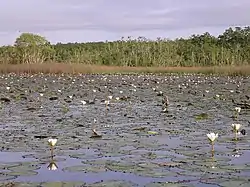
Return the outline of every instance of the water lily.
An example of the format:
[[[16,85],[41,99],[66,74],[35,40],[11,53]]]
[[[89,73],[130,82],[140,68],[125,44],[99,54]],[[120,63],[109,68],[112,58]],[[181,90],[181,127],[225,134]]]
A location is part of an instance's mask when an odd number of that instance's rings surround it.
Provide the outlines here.
[[[234,117],[237,118],[238,118],[239,114],[241,110],[241,108],[239,107],[235,107],[234,111],[235,109],[235,112]]]
[[[209,133],[208,135],[207,133],[207,136],[211,143],[212,142],[213,143],[218,137],[218,132],[217,134],[213,133]]]
[[[211,143],[212,147],[212,157],[214,154],[214,142],[218,137],[218,133],[214,134],[216,133],[208,133],[207,136]]]
[[[53,152],[55,144],[56,146],[57,140],[58,139],[54,139],[52,138],[48,140],[48,144],[50,145],[51,149],[51,157],[53,160],[54,155]]]
[[[241,124],[232,124],[233,130],[236,132],[238,132],[239,128],[240,130]]]
[[[241,127],[241,124],[232,124],[233,129],[235,133],[235,140],[237,140],[237,136],[238,132]]]
[[[54,147],[56,145],[57,141],[57,139],[52,139],[52,138],[48,140],[49,145],[52,147]]]
[[[83,100],[80,102],[84,105],[88,104],[87,103],[87,102]]]
[[[239,113],[240,113],[241,109],[241,107],[235,107],[235,111]]]
[[[109,100],[105,100],[104,102],[107,107],[110,103]]]

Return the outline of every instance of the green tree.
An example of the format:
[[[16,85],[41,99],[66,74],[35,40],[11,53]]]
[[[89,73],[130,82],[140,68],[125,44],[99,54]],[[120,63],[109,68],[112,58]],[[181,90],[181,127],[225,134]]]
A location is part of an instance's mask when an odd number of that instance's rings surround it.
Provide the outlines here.
[[[144,37],[140,37],[137,39],[133,39],[129,37],[116,41],[95,42],[59,44],[51,45],[47,39],[36,34],[28,33],[21,34],[16,40],[14,46],[6,46],[0,47],[0,63],[41,63],[51,61],[65,63],[77,63],[103,65],[128,66],[209,66],[232,65],[244,65],[250,63],[250,26],[246,27],[227,28],[220,36],[216,37],[207,32],[200,35],[193,35],[186,39],[181,38],[174,40],[172,40],[157,38],[157,40],[150,40]]]
[[[46,38],[36,34],[28,33],[22,33],[16,40],[14,45],[16,49],[16,59],[18,59],[20,64],[21,63],[42,63],[49,60],[53,60],[55,54],[55,50],[54,49]]]

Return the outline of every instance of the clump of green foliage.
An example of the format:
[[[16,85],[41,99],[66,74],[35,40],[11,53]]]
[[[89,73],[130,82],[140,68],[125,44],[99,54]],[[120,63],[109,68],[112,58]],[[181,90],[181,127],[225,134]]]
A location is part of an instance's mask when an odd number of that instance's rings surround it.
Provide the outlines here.
[[[138,66],[148,67],[163,66],[177,66],[181,67],[198,66],[212,66],[243,65],[249,65],[250,61],[250,26],[242,28],[240,27],[226,29],[225,32],[217,37],[211,35],[207,32],[201,35],[193,35],[187,39],[180,38],[175,40],[161,39],[160,38],[155,41],[140,37],[137,39],[123,38],[121,40],[110,42],[69,43],[65,44],[60,43],[53,45],[43,37],[32,33],[24,33],[16,39],[14,46],[6,46],[0,47],[0,63],[15,64],[20,64],[25,63],[29,64],[34,63],[55,62],[64,63],[78,63],[96,65],[123,66],[137,67]]]
[[[195,116],[196,121],[197,120],[205,120],[209,118],[209,115],[206,113],[202,113]]]

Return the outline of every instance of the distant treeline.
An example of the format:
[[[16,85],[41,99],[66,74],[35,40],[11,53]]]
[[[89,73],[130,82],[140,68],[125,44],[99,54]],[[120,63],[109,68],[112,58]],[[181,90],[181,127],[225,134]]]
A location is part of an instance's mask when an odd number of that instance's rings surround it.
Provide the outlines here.
[[[110,42],[69,43],[65,44],[60,43],[53,45],[43,37],[35,34],[28,33],[24,33],[16,39],[14,46],[6,46],[0,47],[0,63],[14,64],[27,63],[40,63],[49,62],[72,63],[79,63],[100,65],[123,66],[213,66],[236,65],[245,65],[250,64],[250,26],[242,28],[238,27],[226,29],[225,32],[217,37],[213,36],[207,32],[201,35],[193,35],[187,39],[180,38],[175,40],[162,39],[160,38],[155,41],[140,37],[138,39],[122,38],[121,40]]]

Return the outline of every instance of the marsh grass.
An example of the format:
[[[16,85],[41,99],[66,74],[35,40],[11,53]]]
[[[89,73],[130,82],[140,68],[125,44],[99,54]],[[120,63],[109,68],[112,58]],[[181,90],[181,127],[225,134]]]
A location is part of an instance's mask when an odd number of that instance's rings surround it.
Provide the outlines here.
[[[15,73],[20,74],[25,73],[34,74],[38,73],[53,74],[59,74],[63,73],[68,74],[76,74],[80,73],[84,74],[107,73],[119,73],[123,74],[132,73],[184,73],[207,74],[213,74],[233,76],[246,76],[250,75],[250,65],[240,66],[225,66],[203,67],[138,67],[116,66],[93,65],[77,64],[55,63],[45,63],[41,64],[0,64],[0,73]]]

